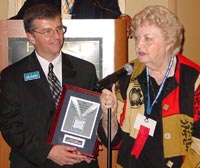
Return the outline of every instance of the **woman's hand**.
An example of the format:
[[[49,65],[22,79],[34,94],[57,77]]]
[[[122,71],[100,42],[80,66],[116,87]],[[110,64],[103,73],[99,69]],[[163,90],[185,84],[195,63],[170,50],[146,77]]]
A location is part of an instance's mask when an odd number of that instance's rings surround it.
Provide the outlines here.
[[[100,102],[103,113],[103,120],[107,120],[107,112],[110,107],[111,111],[111,118],[114,119],[116,118],[116,113],[118,104],[117,103],[117,99],[115,93],[115,85],[113,85],[112,88],[112,93],[111,91],[107,89],[103,89],[102,92],[101,96],[100,97]]]
[[[117,114],[116,116],[118,104],[117,101],[117,99],[115,93],[115,85],[113,85],[112,88],[112,92],[109,90],[105,89],[103,90],[101,95],[100,98],[101,107],[103,112],[102,125],[106,135],[107,135],[108,121],[108,109],[111,109],[111,140],[112,142],[112,140],[116,134],[118,129]]]

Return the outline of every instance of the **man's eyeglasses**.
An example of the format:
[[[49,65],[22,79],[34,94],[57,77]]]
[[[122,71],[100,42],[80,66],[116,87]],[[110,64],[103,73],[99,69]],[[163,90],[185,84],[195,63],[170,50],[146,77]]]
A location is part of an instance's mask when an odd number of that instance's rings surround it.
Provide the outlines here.
[[[53,36],[55,32],[55,31],[59,34],[63,34],[67,31],[67,27],[62,25],[62,26],[57,27],[55,30],[51,29],[46,29],[41,32],[35,30],[31,30],[31,32],[40,33],[38,34],[42,34],[45,36],[43,37],[49,38]]]

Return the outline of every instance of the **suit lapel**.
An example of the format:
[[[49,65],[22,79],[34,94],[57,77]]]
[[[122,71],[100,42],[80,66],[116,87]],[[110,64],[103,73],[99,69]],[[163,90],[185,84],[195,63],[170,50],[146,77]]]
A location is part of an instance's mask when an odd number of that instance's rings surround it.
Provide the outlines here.
[[[49,99],[49,101],[54,102],[52,97],[48,82],[41,66],[35,54],[35,52],[34,52],[29,56],[29,60],[27,66],[27,71],[24,73],[39,71],[40,77],[39,79],[31,81],[32,85],[31,86],[36,92],[40,92],[43,94],[45,94],[47,99]],[[67,83],[67,84],[76,85],[77,81],[76,76],[76,70],[72,62],[69,58],[67,54],[62,53],[62,81],[63,85]]]
[[[39,79],[31,81],[33,85],[32,84],[32,89],[36,88],[35,89],[36,92],[41,92],[41,93],[46,95],[47,99],[48,99],[53,102],[53,100],[49,86],[49,84],[44,73],[42,68],[35,54],[35,52],[33,52],[29,57],[28,67],[28,71],[26,72],[32,72],[39,71],[40,77]]]
[[[63,82],[62,80],[63,85],[67,83],[72,85],[76,84],[76,70],[72,63],[67,54],[62,53],[62,72]]]

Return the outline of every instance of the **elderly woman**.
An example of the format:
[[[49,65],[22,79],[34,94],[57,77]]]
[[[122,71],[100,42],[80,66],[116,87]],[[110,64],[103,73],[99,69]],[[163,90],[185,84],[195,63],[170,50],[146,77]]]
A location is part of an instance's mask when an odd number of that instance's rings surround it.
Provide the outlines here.
[[[108,120],[107,115],[108,109],[111,109],[111,133],[112,147],[118,147],[119,149],[117,164],[119,168],[195,168],[200,166],[200,80],[200,66],[191,61],[179,53],[181,49],[183,37],[183,27],[177,17],[166,8],[161,6],[148,6],[134,16],[133,21],[135,43],[136,53],[138,58],[132,62],[133,66],[133,73],[129,76],[120,79],[120,81],[113,85],[112,92],[106,89],[103,90],[100,98],[103,115],[102,119],[99,125],[98,132],[100,138],[105,145],[107,142],[107,126]]]

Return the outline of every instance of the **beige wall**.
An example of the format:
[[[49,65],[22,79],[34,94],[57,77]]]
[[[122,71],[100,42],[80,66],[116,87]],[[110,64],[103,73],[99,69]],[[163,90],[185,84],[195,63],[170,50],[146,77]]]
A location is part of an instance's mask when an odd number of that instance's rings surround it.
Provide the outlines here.
[[[8,3],[9,5],[8,0],[1,0],[0,11],[0,19],[7,19],[8,15]]]
[[[200,22],[199,17],[200,11],[199,6],[200,8],[200,1],[198,0],[191,0],[193,1],[187,0],[177,0],[177,14],[180,20],[183,24],[185,28],[185,39],[183,49],[183,54],[187,57],[200,64],[200,48],[199,44],[200,34]]]

